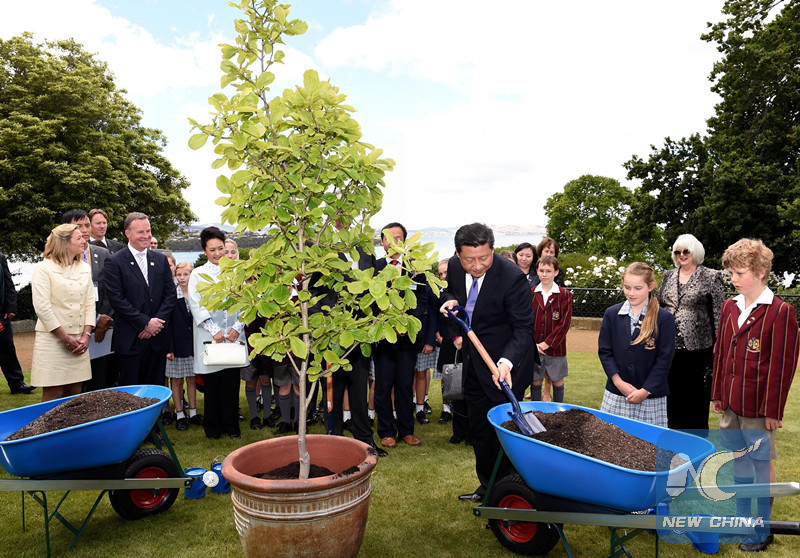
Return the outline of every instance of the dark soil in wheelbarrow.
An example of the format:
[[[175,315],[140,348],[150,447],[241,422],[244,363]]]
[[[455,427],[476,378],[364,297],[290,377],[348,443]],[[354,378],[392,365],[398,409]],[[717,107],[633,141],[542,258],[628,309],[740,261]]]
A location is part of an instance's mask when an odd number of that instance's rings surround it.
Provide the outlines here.
[[[103,390],[79,395],[51,409],[7,438],[7,441],[22,439],[63,429],[97,420],[103,419],[133,411],[158,403],[158,398],[144,398],[125,392],[117,390]]]
[[[545,425],[546,431],[530,436],[536,440],[620,466],[641,471],[667,471],[674,453],[634,436],[588,412],[578,409],[570,409],[563,411],[548,413],[534,411],[535,416]],[[516,424],[511,419],[500,426],[517,433],[521,433]]]

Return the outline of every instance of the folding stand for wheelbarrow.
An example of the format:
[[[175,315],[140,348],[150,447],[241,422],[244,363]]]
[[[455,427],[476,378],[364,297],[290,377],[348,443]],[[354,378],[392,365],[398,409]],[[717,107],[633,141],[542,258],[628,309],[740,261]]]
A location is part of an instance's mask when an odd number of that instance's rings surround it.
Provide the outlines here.
[[[26,494],[43,507],[47,557],[51,557],[50,532],[50,523],[55,518],[75,536],[68,549],[74,548],[103,497],[107,494],[114,510],[125,519],[139,519],[165,511],[174,503],[180,488],[190,486],[192,481],[185,477],[178,458],[159,418],[150,436],[157,449],[139,449],[129,459],[117,464],[32,478],[0,479],[0,492],[21,492],[22,528],[26,532],[25,499]],[[59,510],[71,491],[100,490],[99,494],[83,520],[77,526],[63,516]],[[54,507],[50,508],[46,491],[65,491]],[[166,447],[168,454],[161,448]]]

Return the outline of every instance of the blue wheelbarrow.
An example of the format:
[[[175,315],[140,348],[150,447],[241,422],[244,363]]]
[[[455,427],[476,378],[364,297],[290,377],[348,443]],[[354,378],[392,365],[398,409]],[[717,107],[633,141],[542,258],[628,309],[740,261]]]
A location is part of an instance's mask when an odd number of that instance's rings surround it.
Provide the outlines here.
[[[676,533],[702,552],[715,552],[719,542],[719,520],[738,519],[708,516],[690,518],[692,529],[674,530],[668,528],[679,523],[669,507],[678,492],[690,499],[699,500],[708,487],[692,485],[688,472],[700,469],[705,460],[719,454],[717,447],[711,440],[685,432],[668,429],[588,408],[560,403],[538,402],[521,402],[522,411],[556,412],[576,408],[586,411],[632,435],[656,445],[659,450],[680,454],[681,459],[673,461],[653,472],[635,470],[616,465],[549,444],[504,428],[502,424],[510,419],[511,403],[497,406],[489,411],[488,417],[503,447],[482,504],[472,509],[474,515],[489,520],[489,526],[502,545],[518,554],[544,556],[561,540],[569,556],[574,556],[562,529],[563,524],[607,526],[611,532],[610,556],[631,556],[625,546],[626,541],[645,531],[656,532],[662,537]],[[796,483],[714,486],[724,493],[736,493],[736,497],[786,496],[800,494],[800,484]],[[767,521],[770,533],[800,535],[800,523],[787,521]],[[503,453],[508,457],[517,472],[501,479],[495,478]],[[754,532],[747,525],[730,530],[743,535]]]
[[[135,411],[19,440],[5,441],[11,434],[70,398],[65,398],[2,412],[0,418],[0,466],[17,479],[0,479],[0,491],[19,491],[23,493],[23,530],[25,526],[24,513],[24,494],[28,494],[44,507],[48,557],[50,555],[49,520],[56,518],[76,535],[70,548],[73,548],[106,491],[113,508],[124,519],[140,519],[168,510],[174,502],[180,489],[191,483],[184,475],[177,457],[158,419],[163,405],[171,396],[171,391],[164,386],[140,385],[111,388],[145,398],[157,398],[158,402]],[[102,490],[92,508],[79,527],[74,526],[59,513],[58,509],[72,490]],[[46,490],[66,491],[52,512],[48,512]],[[152,436],[158,448],[138,449],[154,429],[154,425],[161,434]],[[159,449],[163,441],[170,453]]]

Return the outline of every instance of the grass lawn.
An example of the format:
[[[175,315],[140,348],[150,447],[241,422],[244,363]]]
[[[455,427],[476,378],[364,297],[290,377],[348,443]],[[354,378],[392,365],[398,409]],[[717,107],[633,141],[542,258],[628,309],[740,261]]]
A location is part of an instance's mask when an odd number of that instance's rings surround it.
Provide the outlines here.
[[[380,461],[374,472],[369,521],[360,555],[367,557],[490,557],[511,556],[484,527],[486,522],[472,517],[470,504],[457,501],[456,496],[476,488],[472,448],[448,444],[452,428],[435,423],[441,408],[437,380],[431,388],[434,421],[415,430],[424,445],[416,448],[401,445]],[[195,558],[241,557],[241,548],[233,522],[229,496],[208,492],[204,499],[188,500],[181,496],[167,513],[139,521],[121,520],[104,497],[70,558],[93,557],[136,558],[155,556],[183,556]],[[41,508],[29,498],[25,501],[27,531],[22,532],[20,493],[0,492],[0,556],[44,557],[44,531]],[[177,432],[172,425],[167,428],[183,467],[200,466],[208,468],[214,457],[226,454],[241,445],[272,436],[271,430],[251,431],[244,422],[241,440],[206,440],[201,429],[192,427],[186,432]],[[568,356],[571,373],[567,381],[566,402],[599,408],[605,379],[596,354],[573,352]],[[794,391],[788,402],[784,426],[777,439],[780,458],[776,463],[779,481],[800,481],[800,414]],[[586,557],[605,556],[608,552],[608,529],[600,527],[565,526],[566,533],[576,555]],[[75,523],[83,518],[98,494],[90,492],[73,492],[60,511]],[[773,520],[800,520],[800,497],[776,498]],[[800,538],[779,535],[768,551],[770,556],[795,557],[800,551]],[[73,537],[64,527],[54,521],[51,531],[53,555],[65,555]],[[0,411],[38,402],[41,394],[10,396],[4,387],[0,396]],[[635,556],[654,556],[654,535],[644,534],[633,540],[628,547]],[[659,544],[661,556],[680,557],[695,554],[688,544]],[[722,544],[720,556],[742,556],[736,545]],[[560,543],[548,556],[567,556]],[[311,426],[311,433],[324,433],[321,424]],[[60,494],[48,493],[51,503]],[[712,428],[718,424],[718,418],[712,417]],[[242,410],[247,410],[243,393]]]

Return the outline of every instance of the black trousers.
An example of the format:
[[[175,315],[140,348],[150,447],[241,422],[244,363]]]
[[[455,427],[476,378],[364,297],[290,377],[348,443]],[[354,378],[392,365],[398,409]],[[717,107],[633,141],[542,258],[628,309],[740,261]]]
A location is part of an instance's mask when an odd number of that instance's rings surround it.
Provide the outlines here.
[[[708,420],[709,412],[709,397],[704,385],[705,372],[710,369],[713,361],[713,350],[710,348],[693,351],[676,349],[668,375],[669,394],[667,400],[668,427],[672,429],[696,429],[707,430],[709,426]]]
[[[203,424],[205,432],[208,437],[215,438],[220,436],[224,433],[230,435],[240,435],[240,430],[238,418],[239,412],[240,368],[227,368],[219,371],[202,375],[204,382],[204,411]]]
[[[24,378],[20,363],[19,363],[14,343],[11,321],[0,317],[0,322],[4,328],[0,335],[0,368],[10,388],[15,388],[19,386],[24,382]]]
[[[494,428],[488,420],[487,414],[490,409],[504,401],[492,401],[484,391],[477,379],[473,370],[468,369],[465,387],[465,401],[468,409],[469,433],[469,438],[472,444],[476,461],[476,472],[480,485],[476,492],[482,495],[485,491],[488,484],[501,447]],[[498,479],[511,473],[513,466],[504,454],[498,473]]]
[[[403,347],[385,342],[380,342],[374,351],[375,369],[375,405],[378,422],[378,434],[380,438],[393,437],[397,434],[401,438],[414,433],[414,413],[413,396],[414,370],[418,351],[411,347]],[[397,429],[394,425],[392,401],[392,389],[394,389],[394,409],[397,414]]]
[[[119,367],[119,386],[134,385],[165,385],[166,350],[158,351],[147,348],[142,353],[133,355],[117,355],[117,360]]]
[[[339,370],[332,375],[333,387],[333,426],[332,433],[339,436],[343,435],[343,397],[347,388],[351,415],[350,428],[354,438],[367,444],[374,445],[372,428],[369,423],[368,408],[369,358],[364,356],[358,347],[347,358],[352,365],[352,371]],[[320,383],[323,387],[328,378],[322,378]]]

